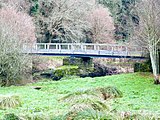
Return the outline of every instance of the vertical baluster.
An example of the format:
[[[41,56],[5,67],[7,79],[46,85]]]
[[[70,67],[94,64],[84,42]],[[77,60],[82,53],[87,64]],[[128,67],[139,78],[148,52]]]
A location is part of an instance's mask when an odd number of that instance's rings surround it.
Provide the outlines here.
[[[47,51],[49,51],[49,45],[51,44],[47,43],[46,46]]]
[[[126,56],[128,56],[128,48],[129,47],[125,46],[126,50]]]
[[[38,44],[35,44],[35,48],[36,52],[38,50],[37,47],[38,49]]]
[[[97,44],[98,54],[100,54],[100,46],[98,45]]]
[[[136,56],[138,55],[138,48],[134,47],[134,53],[133,51],[135,57]]]
[[[81,51],[83,51],[83,44],[81,44]]]
[[[59,44],[59,50],[61,53],[61,44]]]
[[[96,45],[94,45],[94,51],[96,51]]]
[[[71,51],[73,55],[74,52],[74,46],[72,42],[71,47]]]
[[[85,47],[85,53],[87,50],[87,46],[85,44],[84,49]]]
[[[47,44],[44,44],[44,48],[46,51],[47,47]]]
[[[72,49],[74,52],[74,45],[72,43]]]
[[[114,55],[114,46],[112,46],[112,55]]]
[[[58,48],[57,43],[56,45],[56,51]]]
[[[141,57],[143,57],[143,48],[141,47],[140,49]]]
[[[121,55],[125,54],[124,53],[124,49],[123,51],[124,47],[125,46],[121,46]]]

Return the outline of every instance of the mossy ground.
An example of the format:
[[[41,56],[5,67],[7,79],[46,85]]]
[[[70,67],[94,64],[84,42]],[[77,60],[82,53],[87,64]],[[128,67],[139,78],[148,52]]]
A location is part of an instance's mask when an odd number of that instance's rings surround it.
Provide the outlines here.
[[[78,90],[81,89],[89,89],[101,87],[114,86],[116,87],[123,92],[123,96],[122,98],[112,99],[108,101],[110,106],[112,110],[119,111],[128,111],[132,112],[145,111],[152,113],[160,112],[160,86],[156,85],[153,84],[153,79],[151,75],[147,73],[134,73],[132,74],[125,74],[93,78],[82,78],[64,79],[61,81],[55,81],[41,82],[24,86],[17,86],[19,87],[14,86],[3,88],[0,87],[0,95],[15,94],[21,97],[20,98],[22,103],[22,105],[21,106],[17,108],[13,108],[5,110],[0,110],[0,118],[1,118],[6,114],[10,113],[14,113],[17,115],[25,115],[38,114],[42,113],[46,115],[51,115],[55,116],[60,115],[66,113],[69,109],[69,103],[64,103],[66,102],[59,101],[60,99],[68,94]],[[43,88],[40,90],[33,89],[33,86],[40,86]]]

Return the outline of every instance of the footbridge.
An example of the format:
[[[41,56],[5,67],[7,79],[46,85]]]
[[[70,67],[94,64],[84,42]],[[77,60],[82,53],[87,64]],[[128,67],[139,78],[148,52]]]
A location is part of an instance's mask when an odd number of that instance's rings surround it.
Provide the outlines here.
[[[141,59],[145,59],[146,57],[147,50],[143,47],[137,46],[121,45],[117,44],[97,44],[79,43],[37,43],[32,46],[33,47],[28,47],[24,46],[24,52],[27,53],[40,55],[53,56],[62,56],[81,57],[97,57],[114,58],[124,58]]]

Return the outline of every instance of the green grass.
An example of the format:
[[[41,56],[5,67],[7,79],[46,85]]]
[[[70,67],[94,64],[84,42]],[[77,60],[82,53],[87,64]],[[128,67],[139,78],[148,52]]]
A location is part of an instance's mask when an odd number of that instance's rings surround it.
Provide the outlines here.
[[[40,114],[42,113],[46,115],[51,115],[55,116],[62,115],[68,111],[69,107],[69,103],[64,102],[59,99],[61,99],[65,96],[78,90],[84,90],[96,88],[101,87],[114,86],[121,90],[123,94],[123,98],[111,99],[107,101],[110,106],[112,111],[128,111],[132,112],[145,111],[152,113],[160,113],[160,86],[155,85],[153,84],[153,80],[150,74],[146,73],[141,74],[139,73],[134,73],[132,74],[124,74],[111,76],[92,78],[75,78],[67,80],[57,81],[41,82],[33,84],[30,84],[26,86],[22,86],[16,87],[14,86],[3,88],[0,87],[0,95],[3,95],[14,94],[19,96],[22,102],[20,107],[3,110],[0,109],[0,118],[2,118],[5,114],[14,113],[17,115],[24,116],[34,114]],[[33,89],[33,86],[42,86],[42,90],[37,90]]]

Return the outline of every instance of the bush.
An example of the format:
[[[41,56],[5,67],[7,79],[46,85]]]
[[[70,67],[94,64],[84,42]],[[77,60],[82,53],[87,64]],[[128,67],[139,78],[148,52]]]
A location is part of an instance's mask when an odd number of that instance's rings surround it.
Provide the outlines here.
[[[8,114],[6,114],[3,119],[4,120],[20,120],[19,117],[12,113]]]
[[[18,11],[12,7],[10,6],[12,6],[8,0],[8,4],[6,1],[6,5],[0,9],[0,57],[0,84],[2,84],[2,86],[9,86],[13,84],[16,84],[17,80],[21,80],[26,76],[27,78],[29,73],[30,75],[31,71],[31,58],[28,53],[28,48],[30,48],[32,44],[36,39],[35,38],[35,29],[34,24],[31,17],[25,13],[23,12]],[[17,7],[18,7],[17,3],[16,6]],[[17,23],[15,24],[12,23]],[[25,52],[26,54],[23,53]]]
[[[149,59],[148,61],[141,63],[135,63],[134,66],[134,72],[152,72],[151,61]]]
[[[115,67],[108,66],[106,63],[106,60],[105,62],[103,61],[104,62],[97,60],[95,60],[94,63],[94,71],[89,74],[90,77],[94,77],[103,76],[110,75],[119,74],[118,69]]]

